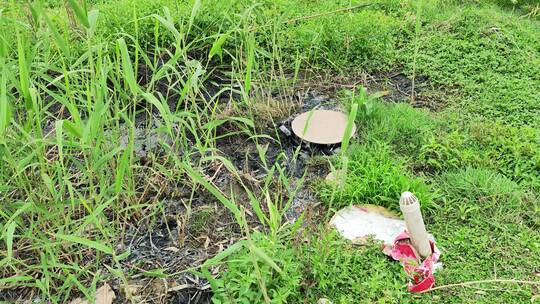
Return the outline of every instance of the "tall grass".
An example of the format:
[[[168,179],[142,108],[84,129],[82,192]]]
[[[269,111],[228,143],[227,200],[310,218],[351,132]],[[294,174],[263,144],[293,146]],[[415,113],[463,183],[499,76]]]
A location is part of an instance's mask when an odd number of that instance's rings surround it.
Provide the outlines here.
[[[0,169],[0,254],[0,290],[23,290],[18,296],[36,292],[43,301],[62,302],[80,293],[91,300],[98,282],[116,277],[125,282],[129,271],[122,262],[131,252],[118,246],[129,223],[161,216],[147,196],[147,192],[161,193],[162,189],[152,183],[157,169],[140,161],[136,154],[136,129],[158,125],[157,132],[163,140],[150,154],[160,162],[161,174],[170,180],[182,180],[187,176],[215,196],[233,215],[246,232],[248,247],[254,258],[262,259],[279,271],[271,258],[249,241],[249,232],[244,213],[237,203],[203,178],[202,167],[210,159],[219,160],[216,144],[217,128],[226,123],[255,138],[256,127],[251,117],[225,117],[219,113],[218,95],[225,91],[240,92],[243,101],[230,100],[234,107],[243,107],[239,102],[249,105],[260,90],[259,83],[264,75],[281,76],[274,71],[274,63],[255,65],[255,58],[262,54],[252,33],[244,28],[251,18],[251,8],[245,12],[237,25],[211,36],[194,36],[202,3],[196,0],[187,18],[173,20],[169,8],[150,16],[133,15],[135,35],[122,35],[109,40],[96,36],[99,31],[100,11],[88,9],[84,3],[69,0],[68,7],[76,21],[76,28],[69,28],[53,15],[59,10],[47,8],[39,1],[19,6],[31,11],[34,24],[4,20],[0,26],[0,69],[0,155],[2,162]],[[281,224],[283,205],[279,206],[268,189],[270,181],[266,182],[262,198],[250,191],[250,205],[262,223],[276,234]],[[225,56],[234,57],[226,71],[231,77],[230,84],[223,84],[219,92],[209,97],[204,94],[203,82],[212,75],[217,60],[222,61]],[[152,54],[140,45],[138,23],[149,18],[155,20]],[[13,27],[16,34],[16,45],[3,43],[11,40],[7,27]],[[279,168],[269,165],[269,177],[278,169],[280,178],[285,178]],[[228,49],[227,39],[238,41],[236,49]],[[234,176],[235,166],[222,159]],[[194,58],[192,54],[201,52],[205,54]],[[37,30],[29,35],[28,28]],[[173,40],[162,40],[163,35]]]

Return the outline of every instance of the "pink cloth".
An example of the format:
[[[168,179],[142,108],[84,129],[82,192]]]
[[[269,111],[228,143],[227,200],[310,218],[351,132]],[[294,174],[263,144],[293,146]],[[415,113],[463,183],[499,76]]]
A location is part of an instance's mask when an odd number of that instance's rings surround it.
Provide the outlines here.
[[[385,246],[383,252],[397,261],[400,261],[407,275],[411,278],[412,282],[409,283],[408,290],[415,293],[424,292],[432,288],[436,282],[433,274],[435,265],[439,258],[440,254],[434,242],[430,241],[432,252],[433,253],[422,261],[420,256],[412,245],[408,232],[404,231],[395,238],[393,246]]]

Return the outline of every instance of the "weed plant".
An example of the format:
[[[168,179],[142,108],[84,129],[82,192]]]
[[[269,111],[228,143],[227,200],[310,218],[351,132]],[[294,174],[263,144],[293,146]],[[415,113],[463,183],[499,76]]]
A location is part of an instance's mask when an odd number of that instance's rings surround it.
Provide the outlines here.
[[[345,9],[351,1],[189,1],[45,1],[27,2],[5,1],[0,13],[0,301],[27,298],[40,302],[63,303],[80,296],[93,301],[96,288],[104,282],[118,282],[125,286],[135,277],[174,278],[174,269],[141,269],[125,262],[133,253],[122,244],[133,224],[148,229],[166,212],[162,200],[173,187],[187,188],[186,216],[199,211],[190,204],[197,193],[220,205],[235,221],[234,225],[245,237],[194,269],[186,269],[210,282],[216,302],[286,303],[315,302],[324,297],[338,303],[365,302],[528,302],[536,300],[540,251],[538,183],[540,157],[538,137],[538,20],[517,10],[473,1],[435,1],[425,4],[421,16],[414,1],[386,0],[364,9]],[[269,88],[288,93],[302,68],[347,73],[351,71],[385,72],[395,69],[423,77],[442,89],[449,106],[440,113],[428,113],[405,104],[386,104],[364,90],[343,98],[349,112],[349,133],[354,120],[360,136],[344,142],[333,164],[346,170],[344,186],[323,185],[316,190],[330,212],[349,204],[372,203],[396,210],[400,192],[410,190],[420,198],[428,227],[443,251],[444,269],[437,274],[437,285],[501,278],[523,280],[531,284],[481,284],[444,288],[424,296],[405,293],[405,278],[400,266],[383,256],[377,243],[358,248],[321,228],[300,234],[301,220],[290,225],[284,218],[304,180],[292,180],[278,162],[268,164],[260,139],[272,140],[255,112]],[[254,142],[261,160],[263,179],[252,183],[219,151],[218,140],[240,134]],[[218,162],[246,195],[215,185],[207,169]],[[291,113],[289,101],[264,104],[280,113]],[[158,140],[141,144],[141,130],[149,130]],[[206,214],[193,215],[191,222],[203,226]]]
[[[422,178],[413,176],[409,173],[405,163],[395,154],[387,144],[380,142],[378,143],[352,146],[349,153],[347,171],[344,185],[325,184],[318,192],[322,200],[327,203],[329,207],[339,209],[345,206],[355,204],[371,204],[380,205],[391,209],[398,210],[398,203],[401,192],[410,191],[416,194],[423,206],[429,206],[432,198],[431,190]]]

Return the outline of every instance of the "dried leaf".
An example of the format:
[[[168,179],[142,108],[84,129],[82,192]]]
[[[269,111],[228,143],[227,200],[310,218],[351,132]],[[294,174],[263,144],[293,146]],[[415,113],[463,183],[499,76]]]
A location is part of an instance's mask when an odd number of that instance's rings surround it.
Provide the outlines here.
[[[170,246],[172,247],[168,247],[163,250],[168,251],[175,253],[179,252],[180,250],[178,248],[174,247]]]
[[[168,293],[173,292],[179,291],[185,289],[191,288],[193,286],[186,284],[180,284],[182,285],[177,285],[172,287],[167,290]]]
[[[141,287],[142,286],[130,283],[127,285],[122,285],[122,293],[123,291],[125,297],[133,303],[141,303],[140,298],[140,296],[138,296],[140,289],[141,291]]]
[[[113,301],[116,297],[114,292],[108,284],[104,284],[103,286],[99,288],[96,292],[96,304],[112,304]]]
[[[95,304],[112,304],[114,299],[116,298],[115,294],[111,287],[106,283],[96,290],[95,299]],[[90,304],[90,302],[86,300],[82,300],[81,298],[78,298],[74,300],[69,304]]]

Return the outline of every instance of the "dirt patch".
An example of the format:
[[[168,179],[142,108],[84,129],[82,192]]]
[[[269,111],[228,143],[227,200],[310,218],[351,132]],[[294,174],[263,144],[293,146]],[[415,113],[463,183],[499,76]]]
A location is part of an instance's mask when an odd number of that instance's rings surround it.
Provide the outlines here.
[[[115,303],[123,303],[130,300],[140,303],[209,303],[212,295],[209,283],[186,271],[195,268],[243,237],[241,230],[229,211],[201,187],[192,192],[188,182],[165,187],[177,187],[176,191],[164,191],[160,193],[148,193],[144,201],[158,201],[156,208],[163,208],[155,217],[139,221],[137,225],[129,224],[117,248],[119,252],[129,251],[131,255],[121,262],[126,273],[135,272],[128,283],[117,280],[109,283],[118,296]],[[290,123],[297,114],[315,108],[336,109],[338,101],[325,94],[310,89],[300,95],[294,113],[282,119],[266,132],[269,137],[255,139],[244,133],[234,133],[234,126],[226,124],[219,128],[218,134],[235,134],[219,139],[216,144],[219,155],[231,161],[238,171],[243,184],[257,195],[270,167],[278,163],[294,188],[305,174],[305,180],[321,179],[328,171],[328,163],[322,160],[314,165],[313,158],[333,155],[339,152],[339,145],[330,146],[310,145],[299,141],[290,130]],[[235,202],[245,207],[249,224],[254,229],[264,229],[253,214],[249,200],[238,178],[226,169],[219,161],[206,164],[201,171],[205,178],[226,194],[234,193]],[[280,193],[290,204],[285,220],[292,221],[319,205],[316,195],[309,188],[307,184],[301,186],[298,192],[291,193],[278,182],[279,172],[275,170],[271,185],[276,193]],[[145,127],[142,120],[135,131],[135,154],[143,163],[153,153],[160,153],[159,143],[168,141],[156,131],[159,127],[159,117],[153,117],[153,123]],[[124,144],[127,134],[120,134],[120,146]]]
[[[315,88],[319,91],[331,96],[337,96],[342,90],[355,90],[361,87],[366,87],[369,92],[383,91],[388,93],[382,98],[386,101],[391,102],[406,102],[411,104],[412,106],[426,108],[433,111],[439,111],[446,107],[447,103],[445,97],[450,89],[434,85],[427,76],[419,75],[416,76],[413,84],[413,79],[401,71],[395,71],[393,72],[383,72],[372,74],[365,73],[344,75],[337,75],[320,73],[315,75],[310,72],[305,72],[302,76],[299,82],[299,88]]]

